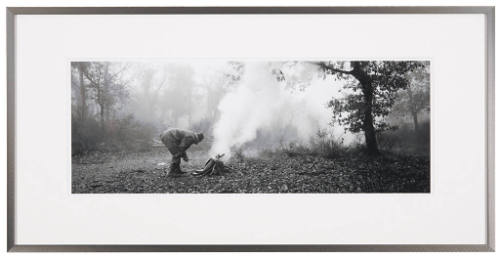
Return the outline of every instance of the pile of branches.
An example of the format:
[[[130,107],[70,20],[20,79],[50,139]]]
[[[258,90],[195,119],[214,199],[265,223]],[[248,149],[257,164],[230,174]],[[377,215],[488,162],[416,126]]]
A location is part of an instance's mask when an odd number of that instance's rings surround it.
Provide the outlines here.
[[[227,167],[226,167],[221,159],[224,155],[225,154],[217,154],[214,158],[210,158],[205,164],[204,168],[199,170],[197,170],[192,174],[195,176],[218,175],[220,175],[228,172],[229,171]]]

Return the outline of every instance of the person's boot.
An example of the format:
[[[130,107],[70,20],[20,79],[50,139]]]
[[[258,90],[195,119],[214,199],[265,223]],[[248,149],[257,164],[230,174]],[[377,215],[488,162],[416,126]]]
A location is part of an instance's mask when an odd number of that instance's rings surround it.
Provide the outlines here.
[[[172,163],[170,167],[169,176],[176,177],[180,176],[187,172],[183,172],[180,168],[180,163]]]
[[[177,164],[173,163],[172,164],[171,162],[169,171],[167,175],[170,176],[176,176],[178,174],[177,171]]]

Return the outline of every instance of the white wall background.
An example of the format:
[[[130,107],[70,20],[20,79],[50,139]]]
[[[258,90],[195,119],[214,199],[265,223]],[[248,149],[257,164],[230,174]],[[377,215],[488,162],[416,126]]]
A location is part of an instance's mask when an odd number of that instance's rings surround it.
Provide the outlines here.
[[[349,5],[347,6],[372,4],[381,5],[417,5],[457,5],[461,4],[470,5],[495,5],[494,1],[404,1],[377,1],[377,3],[372,3],[375,1],[293,1],[289,0],[285,2],[283,1],[255,1],[211,1],[206,3],[206,5],[286,5]],[[46,0],[42,2],[38,1],[4,1],[1,7],[10,6],[102,6],[104,1],[52,1]],[[186,6],[193,5],[197,5],[199,1],[117,1],[109,0],[106,5],[115,6],[129,6],[138,5],[142,6],[177,5],[182,5]],[[0,91],[0,101],[2,101],[2,105],[0,105],[0,119],[2,122],[0,129],[0,135],[4,135],[0,141],[5,146],[5,123],[6,119],[5,102],[5,91]],[[353,257],[359,257],[367,255],[371,257],[395,257],[401,255],[392,253],[386,254],[355,254],[345,254],[342,256]],[[0,151],[0,166],[6,168],[6,151],[4,146]],[[445,257],[448,256],[477,257],[478,254],[463,254],[439,254]],[[5,191],[3,191],[0,197],[0,207],[6,207],[6,202]],[[0,62],[0,70],[5,71],[5,51],[1,52],[2,62]],[[132,257],[135,254],[97,254],[97,256],[128,256]],[[5,29],[5,12],[1,12],[0,27]],[[406,255],[410,257],[432,255],[434,254],[419,254],[411,253]],[[5,72],[0,73],[0,81],[5,82]],[[187,257],[196,256],[194,254],[177,254],[175,255]],[[5,243],[5,234],[0,234],[0,242]],[[0,48],[5,50],[5,41],[0,41]],[[0,177],[0,185],[5,185],[5,177]],[[5,221],[5,211],[0,214],[0,220]],[[163,256],[166,254],[140,254],[150,256]],[[37,254],[33,254],[38,257],[47,255],[51,257],[55,254],[47,254],[43,255]],[[87,254],[73,254],[70,256],[79,257]],[[298,257],[302,254],[285,254],[288,256],[294,256]],[[278,254],[268,254],[264,257],[274,257]],[[315,256],[324,256],[333,254],[312,254]],[[493,254],[479,254],[479,256],[490,256]],[[221,254],[210,254],[207,256],[220,256]],[[241,256],[248,256],[253,254],[244,254]],[[233,256],[230,254],[222,254],[228,256]],[[280,254],[278,257],[286,255]],[[22,256],[27,255],[31,254],[23,254]],[[6,30],[2,30],[4,34]],[[5,224],[2,227],[4,230]]]

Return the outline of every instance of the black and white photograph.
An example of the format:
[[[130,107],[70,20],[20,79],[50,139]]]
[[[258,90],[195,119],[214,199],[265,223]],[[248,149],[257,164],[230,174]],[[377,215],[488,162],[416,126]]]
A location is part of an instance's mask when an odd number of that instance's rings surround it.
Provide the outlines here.
[[[495,50],[495,6],[385,5],[370,3],[346,6],[324,5],[185,5],[104,6],[96,4],[6,7],[6,131],[7,252],[457,252],[491,252],[495,250]]]
[[[248,60],[184,59],[178,60],[71,61],[71,170],[72,194],[88,193],[430,193],[430,61],[421,60]]]

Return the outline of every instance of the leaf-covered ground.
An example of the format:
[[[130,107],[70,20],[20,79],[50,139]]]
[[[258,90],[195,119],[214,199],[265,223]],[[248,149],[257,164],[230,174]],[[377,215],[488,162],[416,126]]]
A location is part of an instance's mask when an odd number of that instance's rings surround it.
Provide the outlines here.
[[[169,157],[165,151],[155,151],[151,152],[119,155],[115,154],[97,154],[73,159],[72,170],[72,193],[79,193],[357,193],[430,192],[430,166],[429,159],[405,156],[385,155],[374,158],[358,155],[350,155],[346,157],[334,159],[329,159],[313,156],[302,156],[272,155],[271,157],[251,158],[226,162],[229,172],[222,175],[197,177],[188,174],[181,177],[167,177]],[[208,157],[196,152],[188,163],[182,162],[182,170],[189,171],[201,168]]]

